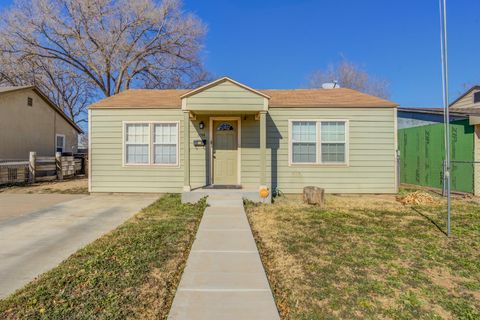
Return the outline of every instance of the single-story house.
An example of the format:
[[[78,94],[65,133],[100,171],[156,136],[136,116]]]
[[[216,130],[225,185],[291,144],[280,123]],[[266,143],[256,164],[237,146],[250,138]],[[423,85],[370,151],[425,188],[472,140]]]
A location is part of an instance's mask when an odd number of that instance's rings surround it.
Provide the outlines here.
[[[444,137],[444,108],[398,108],[398,135],[400,158],[400,182],[405,183],[441,188],[443,183]],[[451,143],[450,147],[452,164],[451,176],[452,190],[480,194],[480,163],[474,163],[480,159],[480,86],[474,86],[450,104],[449,109]]]
[[[396,172],[396,103],[345,88],[282,90],[257,90],[229,78],[224,77],[193,90],[150,90],[144,89],[128,90],[93,104],[89,109],[90,192],[166,192],[179,193],[204,188],[242,188],[246,190],[257,190],[261,186],[266,186],[274,192],[301,193],[304,187],[311,185],[322,187],[329,193],[397,193]]]
[[[14,86],[12,87],[0,87],[0,160],[28,160],[29,156],[29,152],[34,151],[40,156],[54,156],[56,152],[76,152],[78,147],[78,135],[83,133],[82,129],[76,124],[58,107],[44,94],[36,86]]]

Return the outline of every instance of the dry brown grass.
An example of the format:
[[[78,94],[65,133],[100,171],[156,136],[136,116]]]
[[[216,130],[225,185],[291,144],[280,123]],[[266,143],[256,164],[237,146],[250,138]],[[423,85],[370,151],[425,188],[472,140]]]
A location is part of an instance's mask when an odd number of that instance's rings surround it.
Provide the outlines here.
[[[326,195],[326,209],[322,210],[303,203],[301,197],[289,196],[278,198],[273,205],[247,205],[247,212],[282,318],[287,319],[373,318],[378,319],[475,319],[480,316],[480,300],[476,292],[480,290],[480,262],[478,258],[480,235],[480,207],[471,200],[454,200],[455,221],[453,231],[456,236],[448,240],[431,221],[443,228],[444,200],[431,195],[436,201],[429,205],[404,205],[396,200],[395,195]]]
[[[206,204],[204,200],[194,205],[181,204],[180,195],[165,195],[117,228],[76,252],[56,267],[45,273],[24,287],[0,302],[0,319],[111,319],[166,319],[197,228]]]
[[[53,193],[70,194],[88,194],[88,178],[83,177],[81,178],[77,178],[61,181],[45,182],[37,183],[29,185],[20,185],[4,187],[0,188],[0,193],[9,193],[22,194],[26,193],[31,194]]]

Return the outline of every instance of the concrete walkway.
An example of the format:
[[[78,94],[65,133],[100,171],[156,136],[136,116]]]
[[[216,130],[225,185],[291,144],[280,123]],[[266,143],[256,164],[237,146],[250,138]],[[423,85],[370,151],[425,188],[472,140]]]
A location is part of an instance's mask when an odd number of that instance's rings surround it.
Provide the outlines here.
[[[280,319],[260,258],[243,206],[241,195],[211,195],[208,200],[209,206],[205,211],[183,274],[168,318],[172,320],[229,319],[255,319],[260,320]]]
[[[156,200],[159,196],[151,195],[93,195],[91,196],[82,196],[78,199],[67,201],[45,208],[22,214],[12,218],[0,221],[0,298],[4,298],[9,294],[20,288],[40,274],[54,267],[73,253],[107,232],[113,229],[140,210]],[[13,200],[17,201],[17,206],[23,207],[26,201],[32,200],[29,194],[22,198],[0,197],[0,211],[9,208],[6,204]],[[48,198],[50,194],[40,195]]]

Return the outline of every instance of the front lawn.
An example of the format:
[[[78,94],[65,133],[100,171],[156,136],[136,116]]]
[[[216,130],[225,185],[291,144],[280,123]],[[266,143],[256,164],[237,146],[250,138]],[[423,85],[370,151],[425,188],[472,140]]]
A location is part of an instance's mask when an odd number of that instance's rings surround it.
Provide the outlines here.
[[[299,198],[281,197],[271,206],[247,204],[247,211],[282,319],[440,319],[480,319],[480,205],[472,199],[458,199],[453,202],[452,237],[448,238],[439,230],[445,228],[444,200],[437,196],[433,205],[405,206],[396,201],[394,196],[332,196],[327,196],[327,209],[323,210],[303,204]]]
[[[56,267],[18,291],[8,298],[0,301],[0,319],[124,319],[128,318],[147,319],[166,319],[181,274],[205,206],[205,200],[195,205],[181,205],[179,195],[166,195],[139,213],[116,229],[80,250]]]

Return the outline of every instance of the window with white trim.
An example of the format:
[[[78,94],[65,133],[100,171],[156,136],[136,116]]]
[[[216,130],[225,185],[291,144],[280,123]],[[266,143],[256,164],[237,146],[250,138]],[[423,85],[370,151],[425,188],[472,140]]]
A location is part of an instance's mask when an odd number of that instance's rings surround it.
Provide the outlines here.
[[[153,143],[154,153],[154,164],[177,164],[177,150],[178,132],[176,123],[158,123],[154,125],[154,139]]]
[[[65,135],[60,134],[56,134],[56,152],[64,152],[65,148]]]
[[[317,130],[317,125],[315,121],[292,121],[292,163],[317,163]]]
[[[124,133],[124,160],[126,165],[178,165],[178,122],[153,122],[151,123],[125,123]]]
[[[346,147],[346,127],[345,122],[341,121],[326,121],[320,123],[321,129],[321,163],[345,163],[346,157],[345,151]]]
[[[125,160],[126,164],[149,164],[149,123],[139,123],[137,124],[131,123],[126,125],[125,132]]]
[[[348,155],[347,152],[347,137],[348,125],[346,120],[292,120],[290,123],[290,164],[346,164]]]

